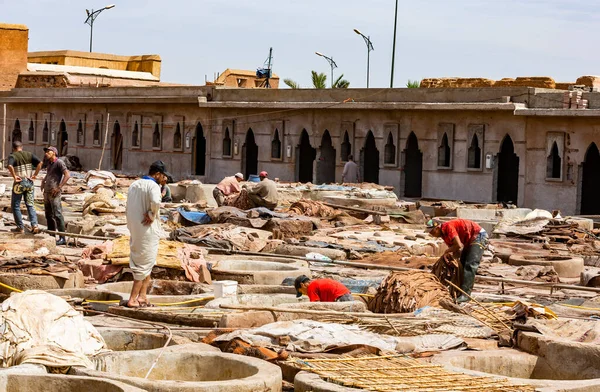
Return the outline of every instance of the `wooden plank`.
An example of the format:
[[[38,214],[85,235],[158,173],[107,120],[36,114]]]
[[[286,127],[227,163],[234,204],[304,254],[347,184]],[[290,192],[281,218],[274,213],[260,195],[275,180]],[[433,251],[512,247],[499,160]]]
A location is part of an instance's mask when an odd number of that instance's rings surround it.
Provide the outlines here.
[[[206,327],[213,328],[217,326],[219,322],[218,320],[203,318],[200,314],[192,315],[175,314],[167,312],[155,312],[141,308],[130,308],[119,306],[108,307],[108,313],[127,317],[139,320],[188,326],[195,327]]]

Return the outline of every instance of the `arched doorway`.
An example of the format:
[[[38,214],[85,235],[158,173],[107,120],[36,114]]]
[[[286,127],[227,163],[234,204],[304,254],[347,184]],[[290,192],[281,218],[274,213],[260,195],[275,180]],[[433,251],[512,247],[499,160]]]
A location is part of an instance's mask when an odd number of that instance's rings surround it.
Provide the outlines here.
[[[118,121],[115,121],[113,128],[111,152],[112,152],[112,170],[121,170],[122,168],[123,140],[123,136],[120,130],[120,125]]]
[[[248,179],[250,175],[254,175],[258,174],[258,146],[255,141],[253,130],[249,128],[246,135],[245,142],[242,148],[242,171],[246,179]]]
[[[20,125],[20,122],[17,118],[15,121],[15,125],[12,134],[12,140],[13,142],[17,141],[22,142],[22,133]]]
[[[316,157],[316,149],[311,146],[309,136],[306,130],[304,128],[300,138],[300,142],[296,149],[296,175],[297,181],[305,183],[308,182],[313,182],[313,164]]]
[[[404,151],[405,160],[404,169],[404,196],[409,197],[422,197],[422,161],[423,155],[418,146],[418,140],[414,132],[411,132],[407,140],[406,147]]]
[[[57,147],[60,156],[66,156],[68,153],[68,133],[66,127],[66,125],[64,119],[62,119],[60,125],[59,124],[59,129],[57,141]]]
[[[581,204],[580,213],[583,215],[600,215],[600,203],[598,203],[598,196],[600,189],[600,153],[596,144],[595,143],[591,143],[586,152],[582,168],[581,197]]]
[[[202,126],[199,122],[196,127],[194,140],[193,145],[193,174],[201,176],[205,175],[206,163],[206,139],[204,135]]]
[[[317,161],[316,184],[331,183],[335,183],[335,173],[336,151],[333,146],[330,134],[326,129],[321,140],[319,161]]]
[[[510,202],[517,204],[518,192],[519,162],[519,157],[515,154],[513,141],[509,135],[506,135],[501,145],[499,154],[497,156],[498,161],[497,170],[497,202]]]
[[[370,130],[367,135],[364,147],[360,150],[360,166],[362,170],[362,176],[363,182],[366,182],[378,184],[379,180],[379,151],[378,151],[373,133]]]

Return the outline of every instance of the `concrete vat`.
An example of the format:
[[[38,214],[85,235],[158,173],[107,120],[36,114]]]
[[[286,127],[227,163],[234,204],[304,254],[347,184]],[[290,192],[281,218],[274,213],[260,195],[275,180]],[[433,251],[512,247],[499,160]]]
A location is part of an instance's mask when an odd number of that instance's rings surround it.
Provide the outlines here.
[[[547,266],[552,266],[561,278],[579,278],[584,266],[584,260],[580,257],[576,257],[553,255],[548,255],[512,254],[508,260],[508,264],[518,266],[532,265]]]
[[[73,368],[69,371],[73,374],[82,375],[120,381],[152,392],[179,392],[186,391],[209,392],[242,392],[259,391],[280,392],[282,387],[282,376],[280,368],[260,359],[238,355],[215,352],[200,352],[195,348],[196,344],[169,347],[164,351],[148,379],[144,379],[147,372],[160,353],[161,349],[141,351],[134,351],[116,352],[99,355],[92,359],[97,369]]]
[[[452,351],[445,352],[435,356],[432,360],[433,363],[444,365],[448,370],[483,377],[500,377],[509,379],[510,383],[535,386],[541,391],[600,391],[600,374],[600,368],[596,368],[595,374],[590,373],[585,376],[579,373],[575,367],[565,366],[564,359],[560,356],[542,357],[511,349],[501,349],[476,352],[465,351],[461,352]]]
[[[98,331],[105,340],[108,349],[116,351],[152,350],[164,347],[168,339],[168,335],[161,333],[154,333],[141,330],[129,329],[116,329],[109,327],[96,327]],[[187,344],[194,344],[191,340],[183,336],[173,335],[168,347],[173,346]],[[199,342],[195,347],[200,351],[213,351],[220,352],[217,348]]]
[[[148,297],[152,303],[158,304],[165,303],[177,303],[192,300],[199,300],[198,302],[194,302],[187,304],[183,304],[180,306],[197,306],[207,302],[213,298],[213,295],[210,286],[198,283],[181,281],[161,280],[153,280],[148,293]],[[97,286],[97,290],[112,292],[121,296],[125,299],[129,298],[133,282],[129,281],[110,283]]]
[[[241,284],[277,285],[282,283],[287,277],[294,278],[300,275],[304,275],[311,276],[311,272],[307,267],[294,264],[288,264],[271,262],[248,260],[234,260],[224,259],[214,263],[211,274],[213,280],[234,280]]]
[[[110,380],[87,377],[61,375],[17,374],[0,374],[0,391],[8,392],[39,391],[50,391],[73,392],[87,391],[102,392],[142,392],[143,390],[125,383]]]
[[[84,287],[84,275],[79,271],[68,274],[68,279],[64,279],[49,275],[11,274],[13,273],[0,274],[0,283],[25,291],[26,290],[39,290],[62,289],[67,289],[80,288]],[[0,293],[9,294],[13,291],[4,287],[0,287]]]

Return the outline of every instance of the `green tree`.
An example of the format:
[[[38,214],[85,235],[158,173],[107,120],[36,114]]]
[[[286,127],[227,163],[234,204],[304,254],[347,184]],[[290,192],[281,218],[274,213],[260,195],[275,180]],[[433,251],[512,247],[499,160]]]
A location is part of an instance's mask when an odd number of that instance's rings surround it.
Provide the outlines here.
[[[350,84],[350,82],[342,78],[345,76],[342,73],[335,81],[333,84],[333,88],[348,88]]]
[[[299,84],[291,79],[288,78],[283,80],[286,85],[292,89],[299,89],[301,88]]]
[[[420,82],[418,80],[414,80],[414,81],[409,79],[407,83],[406,82],[406,87],[409,88],[419,88],[420,86]]]
[[[311,71],[311,75],[313,86],[314,88],[319,89],[325,89],[326,87],[326,81],[327,77],[325,73],[317,73],[315,70]]]

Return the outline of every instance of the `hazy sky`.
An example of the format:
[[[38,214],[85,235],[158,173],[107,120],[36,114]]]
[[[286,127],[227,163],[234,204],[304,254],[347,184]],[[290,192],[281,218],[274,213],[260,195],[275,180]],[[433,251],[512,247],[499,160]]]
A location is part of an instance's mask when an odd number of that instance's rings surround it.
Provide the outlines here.
[[[89,51],[89,26],[84,24],[86,8],[97,9],[114,2],[117,7],[103,12],[94,23],[94,51],[126,55],[159,54],[162,59],[162,81],[175,83],[204,84],[205,74],[211,81],[215,73],[230,68],[254,70],[263,65],[271,46],[274,51],[273,71],[283,78],[294,79],[303,86],[310,87],[310,70],[329,73],[329,63],[314,54],[316,50],[334,58],[339,68],[335,70],[336,77],[342,72],[354,87],[366,87],[366,46],[362,38],[353,32],[354,27],[371,36],[375,49],[371,54],[371,87],[389,87],[395,0],[279,0],[275,1],[237,0],[0,0],[0,22],[26,24],[30,30],[29,51],[72,49]],[[403,87],[408,79],[449,76],[500,78],[522,76],[550,76],[561,82],[573,82],[579,75],[600,74],[600,54],[595,48],[600,30],[598,0],[399,0],[395,87]]]

